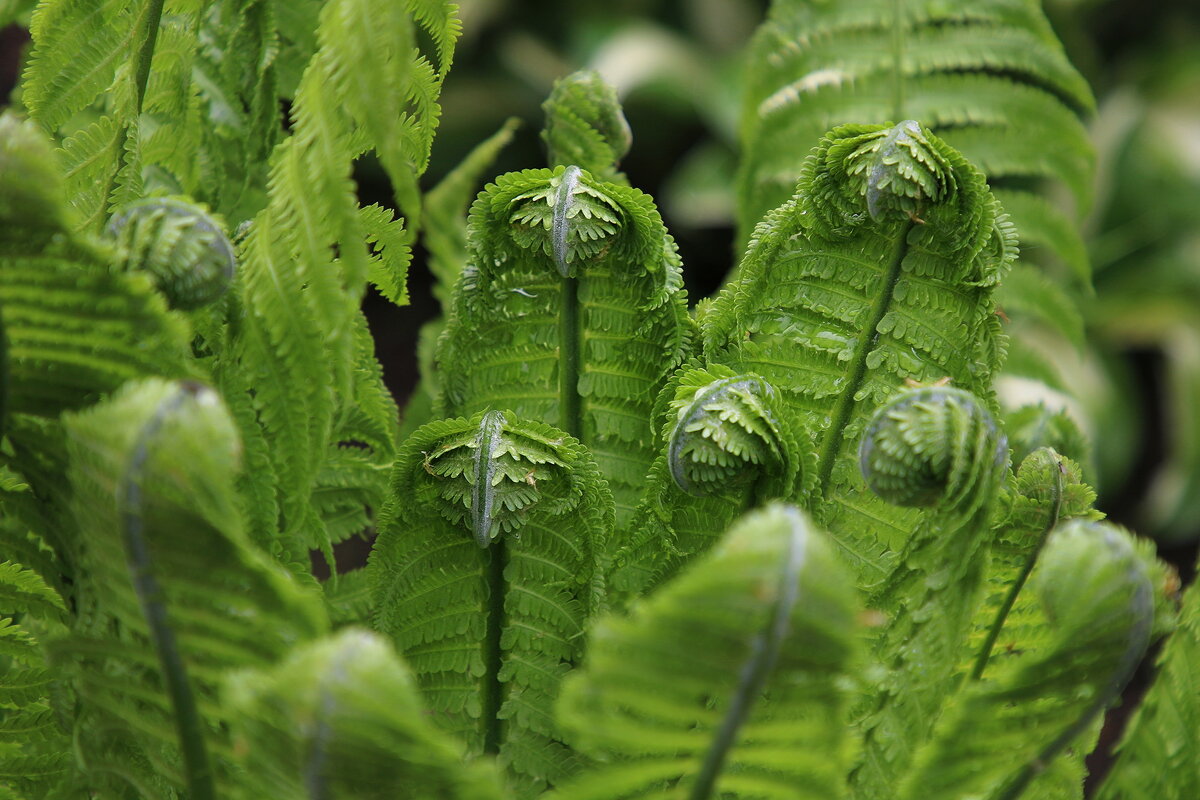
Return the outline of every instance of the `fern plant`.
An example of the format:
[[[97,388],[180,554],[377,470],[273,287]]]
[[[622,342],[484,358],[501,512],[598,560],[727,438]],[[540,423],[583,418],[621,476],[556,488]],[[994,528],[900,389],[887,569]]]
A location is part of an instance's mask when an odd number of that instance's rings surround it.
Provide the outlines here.
[[[1034,408],[1005,417],[994,385],[1013,340],[1003,331],[996,297],[1014,273],[1020,221],[1041,206],[1021,175],[1079,183],[1087,168],[1086,146],[1042,160],[998,133],[1003,115],[1022,118],[1035,134],[1087,110],[1087,93],[1028,3],[811,7],[779,2],[752,51],[749,95],[786,82],[749,123],[745,187],[754,195],[796,164],[780,206],[747,211],[747,251],[724,288],[689,311],[682,263],[652,198],[630,186],[618,163],[632,145],[615,91],[591,71],[565,77],[550,94],[543,131],[550,166],[500,175],[468,203],[481,174],[512,134],[512,123],[483,143],[432,192],[421,194],[459,25],[454,7],[435,0],[40,0],[21,97],[27,117],[0,115],[0,798],[1082,798],[1083,758],[1149,644],[1175,627],[1174,577],[1131,533],[1103,521],[1073,453],[1078,431]],[[1102,796],[1191,798],[1198,765],[1193,587]],[[425,333],[422,382],[400,420],[359,307],[368,284],[396,305],[406,302],[406,273],[419,234],[440,282],[444,313]],[[368,154],[379,160],[395,208],[358,201],[354,164]],[[856,76],[837,97],[803,106],[826,115],[810,136],[786,121],[795,97]],[[336,563],[334,544],[367,532],[377,535],[366,567]],[[1032,229],[1070,261],[1061,221]],[[1008,285],[1015,295],[1055,296],[1027,274]],[[319,582],[308,559],[324,557],[332,575]],[[780,146],[781,123],[803,144]]]

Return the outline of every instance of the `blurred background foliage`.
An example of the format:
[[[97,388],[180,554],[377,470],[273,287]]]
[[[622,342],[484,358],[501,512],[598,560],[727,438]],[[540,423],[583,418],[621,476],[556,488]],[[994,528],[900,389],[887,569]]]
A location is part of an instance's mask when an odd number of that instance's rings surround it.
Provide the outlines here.
[[[1090,124],[1099,159],[1096,199],[1085,226],[1096,292],[1082,297],[1089,341],[1081,352],[1048,335],[1040,345],[1064,376],[1070,395],[1012,381],[1002,389],[1015,403],[1042,399],[1049,408],[1066,407],[1092,438],[1093,474],[1105,512],[1157,540],[1164,554],[1188,573],[1200,535],[1200,4],[1194,0],[1048,0],[1045,7],[1071,58],[1094,87],[1100,109]],[[743,47],[766,11],[768,0],[462,0],[463,37],[443,95],[442,123],[426,180],[430,188],[478,144],[515,116],[522,124],[490,173],[542,166],[541,105],[556,79],[584,66],[596,69],[617,89],[635,138],[622,167],[632,184],[655,197],[683,255],[689,293],[694,302],[716,290],[733,262],[733,182],[737,155],[738,83]],[[438,312],[423,254],[418,252],[410,280],[413,307],[399,310],[375,296],[365,302],[390,387],[402,403],[415,386],[417,330]],[[0,31],[0,98],[12,90],[27,37],[18,24]],[[388,202],[390,191],[376,165],[363,162],[357,171],[364,200]],[[28,13],[29,0],[0,0],[0,25]]]

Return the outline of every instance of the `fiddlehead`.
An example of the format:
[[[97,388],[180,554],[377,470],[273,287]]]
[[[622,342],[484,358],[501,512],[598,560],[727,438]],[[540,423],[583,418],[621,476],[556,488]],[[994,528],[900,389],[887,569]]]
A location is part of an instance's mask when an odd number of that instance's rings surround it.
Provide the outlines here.
[[[576,165],[607,182],[627,183],[617,167],[632,145],[632,134],[614,90],[593,70],[583,70],[571,74],[557,81],[551,94],[543,105],[545,123],[541,136],[547,151],[547,160],[551,166]]]
[[[550,706],[557,693],[558,681],[582,655],[584,625],[601,603],[601,554],[612,524],[611,496],[586,448],[562,432],[541,423],[521,420],[510,412],[491,411],[471,417],[432,422],[418,429],[401,449],[370,564],[376,595],[375,627],[390,637],[413,670],[438,723],[466,740],[471,753],[494,753],[508,766],[522,796],[530,796],[574,771],[574,758],[550,721]]]
[[[140,201],[125,207],[110,220],[105,232],[117,241],[122,265],[129,270],[143,270],[149,273],[172,307],[185,310],[195,309],[213,302],[228,288],[234,277],[236,261],[232,246],[219,221],[201,207],[179,198],[153,198]]]
[[[1007,441],[989,412],[970,393],[947,387],[925,387],[903,393],[876,412],[861,441],[859,452],[860,467],[867,485],[876,494],[894,505],[924,507],[937,506],[941,511],[965,516],[991,500],[998,488],[1007,464]]]
[[[916,531],[902,554],[900,565],[871,599],[871,606],[891,615],[874,642],[876,657],[890,670],[887,678],[868,692],[856,715],[863,739],[863,752],[849,780],[857,798],[877,797],[898,778],[915,748],[928,737],[936,708],[952,690],[959,663],[963,660],[986,564],[993,506],[1007,469],[1007,442],[983,403],[967,392],[946,387],[925,387],[907,390],[876,411],[860,446],[860,464],[868,487],[891,503],[929,508],[924,526]]]
[[[718,364],[706,368],[692,367],[678,371],[660,398],[660,438],[665,448],[651,469],[644,497],[633,525],[623,534],[614,559],[613,588],[627,596],[641,595],[674,573],[686,560],[708,548],[742,510],[770,499],[799,502],[814,479],[811,444],[806,433],[796,426],[793,413],[783,404],[774,388],[756,374],[738,374]]]

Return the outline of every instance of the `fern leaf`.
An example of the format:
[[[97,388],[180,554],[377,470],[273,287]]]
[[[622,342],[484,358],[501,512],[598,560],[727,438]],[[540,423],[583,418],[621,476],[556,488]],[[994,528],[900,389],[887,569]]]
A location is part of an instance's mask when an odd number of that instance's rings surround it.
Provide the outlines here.
[[[744,156],[738,182],[740,239],[749,240],[754,223],[767,211],[786,199],[803,168],[803,151],[832,125],[910,118],[920,120],[985,172],[992,187],[1004,190],[1017,230],[1030,231],[1030,240],[1088,280],[1082,245],[1068,214],[1050,209],[1030,187],[1028,179],[1067,186],[1081,214],[1089,202],[1093,153],[1080,117],[1094,109],[1088,84],[1070,64],[1038,4],[1021,0],[952,4],[866,0],[849,5],[776,0],[750,48],[741,129]]]
[[[678,371],[660,397],[668,406],[657,415],[665,448],[648,475],[644,498],[626,540],[617,543],[612,588],[632,596],[639,596],[672,574],[682,564],[714,543],[740,511],[771,499],[794,500],[802,496],[815,479],[808,433],[798,429],[774,388],[755,375],[736,375],[732,370],[716,365],[709,368],[685,368]]]
[[[873,642],[876,656],[888,671],[886,678],[870,687],[855,716],[863,742],[863,750],[849,777],[855,797],[873,798],[888,790],[910,762],[912,752],[928,735],[938,707],[954,687],[956,670],[964,655],[986,568],[993,505],[1008,468],[1006,440],[988,411],[968,392],[936,387],[907,390],[878,410],[863,437],[859,454],[863,475],[870,490],[894,505],[931,508],[924,525],[907,542],[900,565],[870,600],[871,607],[890,615]]]
[[[617,167],[632,145],[632,134],[614,90],[594,70],[581,70],[558,80],[543,107],[545,122],[541,137],[547,151],[547,161],[552,166],[577,166],[589,172],[599,180],[612,183],[627,184],[627,180]]]
[[[496,773],[487,762],[463,763],[462,746],[435,728],[426,718],[413,677],[382,638],[360,630],[350,630],[293,650],[281,664],[265,671],[239,673],[230,682],[227,694],[233,707],[235,749],[242,754],[241,788],[235,797],[293,800],[402,796],[416,800],[498,800],[502,795]]]
[[[1073,521],[1058,528],[1049,540],[1033,580],[1052,632],[1035,654],[1016,661],[993,680],[972,684],[941,721],[931,745],[917,757],[915,768],[899,795],[906,798],[1017,798],[1037,775],[1118,697],[1149,643],[1154,614],[1154,592],[1148,572],[1127,534],[1108,524]]]
[[[461,278],[437,357],[443,389],[442,414],[471,414],[489,409],[508,409],[523,417],[544,420],[579,438],[593,453],[612,489],[619,527],[631,519],[645,475],[653,459],[652,400],[682,360],[690,337],[678,255],[650,199],[637,190],[598,182],[575,167],[506,174],[480,194],[472,209],[469,233],[470,261]]]
[[[576,440],[542,423],[519,421],[507,412],[493,411],[470,418],[433,422],[419,429],[402,447],[394,470],[391,497],[370,562],[376,588],[377,629],[390,636],[416,675],[437,723],[463,737],[472,753],[496,753],[524,798],[559,782],[575,768],[575,759],[562,742],[550,711],[562,676],[581,659],[584,625],[600,604],[601,556],[612,522],[611,498],[590,455]]]
[[[169,785],[196,798],[212,797],[229,779],[228,745],[221,726],[227,718],[216,697],[226,670],[268,664],[294,644],[323,633],[326,623],[318,599],[299,590],[282,571],[251,547],[242,532],[233,489],[237,444],[232,421],[212,390],[197,384],[150,380],[126,386],[110,400],[67,418],[78,564],[75,586],[76,619],[70,636],[51,643],[52,662],[71,676],[82,716],[76,748],[91,785],[117,792],[138,788],[139,759],[173,765],[158,773],[164,787],[147,796],[165,796]]]
[[[1184,593],[1178,627],[1164,646],[1158,660],[1158,670],[1154,683],[1130,721],[1120,745],[1115,763],[1097,795],[1102,800],[1141,800],[1151,798],[1166,800],[1185,800],[1200,791],[1200,727],[1196,723],[1200,718],[1200,706],[1195,689],[1196,667],[1200,660],[1200,585],[1194,581]]]
[[[565,683],[559,713],[582,751],[602,762],[554,794],[564,800],[682,796],[697,798],[827,798],[840,796],[847,754],[840,675],[855,651],[854,597],[831,546],[796,508],[777,504],[741,519],[715,548],[632,609],[627,617],[607,617],[595,627],[586,665]]]
[[[921,512],[890,506],[866,491],[858,475],[856,446],[874,410],[908,382],[930,383],[946,380],[985,399],[991,397],[991,377],[1003,350],[991,292],[1014,256],[1013,234],[979,174],[943,141],[908,121],[895,127],[845,126],[832,130],[810,157],[794,198],[764,219],[742,263],[739,278],[723,290],[702,319],[705,359],[767,380],[813,438],[816,453],[814,494],[803,501],[840,544],[864,590],[879,586],[891,572],[914,531],[922,529]]]
[[[6,114],[0,118],[0,305],[3,309],[8,364],[7,401],[9,411],[52,417],[64,409],[77,408],[118,387],[126,380],[150,374],[180,376],[184,374],[189,335],[184,321],[167,313],[165,305],[145,277],[122,274],[110,266],[110,255],[71,234],[61,202],[61,187],[48,146],[33,126]]]

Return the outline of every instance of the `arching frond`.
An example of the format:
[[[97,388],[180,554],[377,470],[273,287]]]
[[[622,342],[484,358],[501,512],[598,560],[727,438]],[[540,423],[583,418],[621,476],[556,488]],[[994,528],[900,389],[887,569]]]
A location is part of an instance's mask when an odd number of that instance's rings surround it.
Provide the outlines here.
[[[403,797],[415,800],[498,800],[503,796],[497,775],[488,762],[463,763],[462,745],[435,728],[422,705],[413,677],[384,639],[364,631],[351,629],[293,650],[279,665],[263,671],[240,673],[230,680],[227,695],[232,706],[233,742],[243,767],[236,797],[254,800],[267,797],[282,800]]]
[[[577,768],[577,759],[563,743],[551,712],[561,678],[581,660],[585,625],[601,602],[601,556],[612,525],[611,497],[588,451],[576,440],[540,422],[522,421],[509,412],[491,411],[466,419],[441,420],[422,427],[403,446],[395,467],[389,503],[370,562],[376,589],[376,628],[390,637],[413,669],[437,724],[464,738],[471,754],[494,753],[508,770],[520,797],[532,797],[547,786],[557,784]]]
[[[150,380],[128,385],[107,402],[67,417],[75,532],[74,616],[69,636],[51,643],[52,662],[69,676],[78,700],[78,765],[88,785],[107,792],[136,791],[144,797],[171,797],[181,789],[197,800],[222,795],[231,779],[230,750],[223,725],[228,713],[218,701],[218,689],[228,669],[268,665],[295,644],[322,633],[327,626],[318,598],[295,587],[288,575],[250,546],[242,531],[233,489],[237,447],[234,425],[214,392],[199,384]]]
[[[830,545],[801,512],[791,506],[774,505],[741,519],[718,545],[624,615],[604,619],[594,629],[586,665],[565,684],[559,713],[581,750],[602,762],[552,795],[565,800],[683,796],[695,798],[827,798],[840,796],[848,753],[841,674],[853,660],[855,637],[853,592]]]
[[[619,526],[630,520],[654,453],[650,418],[655,396],[684,357],[690,336],[679,261],[674,244],[649,198],[635,189],[599,182],[574,166],[552,170],[533,170],[501,176],[480,195],[472,208],[469,236],[470,261],[461,278],[436,360],[444,395],[439,410],[448,416],[501,408],[560,427],[589,446],[613,492]]]

